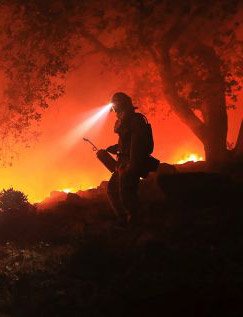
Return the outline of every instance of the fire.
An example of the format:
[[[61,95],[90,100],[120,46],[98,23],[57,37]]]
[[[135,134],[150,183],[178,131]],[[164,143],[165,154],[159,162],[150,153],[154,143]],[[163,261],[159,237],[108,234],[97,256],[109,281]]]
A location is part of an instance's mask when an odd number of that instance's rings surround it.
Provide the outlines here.
[[[183,159],[177,161],[177,164],[183,164],[190,161],[196,162],[198,161],[202,161],[203,159],[203,157],[197,154],[193,153],[189,154],[188,154],[183,157]]]
[[[66,188],[62,190],[64,192],[68,194],[68,193],[72,192],[72,188]]]

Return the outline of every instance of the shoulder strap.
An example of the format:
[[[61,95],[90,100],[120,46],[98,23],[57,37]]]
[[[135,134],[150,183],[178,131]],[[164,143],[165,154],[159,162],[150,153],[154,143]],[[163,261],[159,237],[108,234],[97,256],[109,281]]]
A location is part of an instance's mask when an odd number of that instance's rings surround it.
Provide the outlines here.
[[[149,124],[147,117],[143,114],[139,112],[135,112],[136,115],[143,118],[147,125],[148,124]]]
[[[149,124],[147,117],[143,114],[141,114],[143,117],[146,123]]]

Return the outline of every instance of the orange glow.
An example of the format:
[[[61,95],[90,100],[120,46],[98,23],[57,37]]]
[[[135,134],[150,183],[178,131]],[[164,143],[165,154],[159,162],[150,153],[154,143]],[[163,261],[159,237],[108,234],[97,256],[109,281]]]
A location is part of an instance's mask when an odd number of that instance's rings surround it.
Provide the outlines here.
[[[194,161],[192,162],[202,161],[203,159],[203,157],[197,154],[193,153],[189,154],[187,154],[183,156],[183,158],[177,161],[177,164],[183,164],[187,162]]]
[[[61,190],[66,193],[70,193],[74,191],[73,190],[72,188],[68,188]]]
[[[105,105],[110,99],[112,94],[117,91],[123,91],[132,96],[132,90],[126,77],[122,78],[113,76],[108,72],[101,76],[99,60],[94,57],[92,61],[70,74],[67,80],[67,87],[65,96],[54,102],[44,114],[38,130],[42,133],[38,142],[30,141],[30,148],[22,148],[19,152],[19,158],[13,161],[13,167],[0,168],[0,190],[12,187],[25,193],[31,203],[38,202],[50,196],[50,192],[69,189],[73,192],[95,188],[104,180],[108,180],[112,174],[100,163],[92,149],[81,138],[86,137],[91,139],[98,148],[104,148],[117,143],[117,136],[114,132],[115,114],[108,111],[90,123],[89,119],[97,114],[104,107],[96,107],[100,105]],[[164,162],[173,164],[178,161],[188,161],[190,153],[197,153],[197,161],[203,154],[203,145],[185,124],[173,113],[166,117],[158,108],[155,116],[146,114],[152,125],[154,134],[155,148],[153,155]],[[243,108],[238,106],[237,110],[229,111],[229,129],[228,138],[229,142],[235,142],[243,115]],[[243,103],[242,92],[239,98],[239,104]],[[143,111],[140,104],[136,104],[138,111]],[[10,145],[15,151],[15,143]],[[86,122],[85,129],[80,127]]]

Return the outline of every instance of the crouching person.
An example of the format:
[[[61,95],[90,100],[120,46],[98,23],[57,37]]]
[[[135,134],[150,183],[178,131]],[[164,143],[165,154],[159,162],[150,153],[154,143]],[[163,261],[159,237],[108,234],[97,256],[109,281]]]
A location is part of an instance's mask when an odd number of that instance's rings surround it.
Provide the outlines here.
[[[159,161],[151,156],[153,149],[153,139],[151,126],[144,115],[135,111],[137,109],[133,105],[131,98],[127,95],[121,92],[115,94],[112,98],[113,109],[118,117],[113,131],[118,134],[118,144],[108,147],[106,150],[111,153],[117,155],[118,159],[116,171],[112,175],[108,184],[108,198],[112,208],[117,217],[118,224],[121,226],[125,226],[128,224],[136,224],[138,220],[138,211],[139,207],[138,198],[138,189],[140,178],[146,177],[150,171],[155,171],[159,165]]]

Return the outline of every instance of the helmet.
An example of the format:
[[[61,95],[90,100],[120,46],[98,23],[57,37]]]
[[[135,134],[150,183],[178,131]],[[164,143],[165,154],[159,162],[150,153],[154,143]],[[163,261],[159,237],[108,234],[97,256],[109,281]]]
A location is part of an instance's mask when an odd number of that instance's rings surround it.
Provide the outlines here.
[[[130,111],[135,109],[135,107],[133,106],[131,97],[126,94],[122,92],[116,92],[112,97],[111,101],[113,105],[113,109],[115,112]]]

